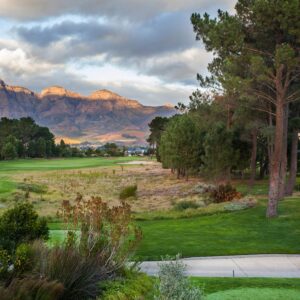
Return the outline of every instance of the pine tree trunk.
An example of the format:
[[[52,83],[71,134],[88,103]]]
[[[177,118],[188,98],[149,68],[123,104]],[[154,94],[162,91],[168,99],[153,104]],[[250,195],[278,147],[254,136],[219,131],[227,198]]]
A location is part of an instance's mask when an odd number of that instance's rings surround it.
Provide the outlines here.
[[[268,218],[277,217],[278,213],[278,202],[280,198],[280,190],[282,179],[282,170],[284,163],[284,145],[286,117],[287,117],[285,103],[286,90],[282,87],[282,79],[284,67],[282,64],[277,71],[276,78],[276,116],[275,135],[275,139],[274,152],[272,155],[272,159],[270,169],[269,193],[268,204],[266,215]]]
[[[249,188],[252,188],[254,184],[256,175],[256,167],[257,149],[257,130],[253,130],[252,135],[252,143],[251,160],[250,166],[251,172],[251,174],[249,182]]]
[[[298,153],[298,149],[299,139],[298,132],[296,129],[294,132],[293,130],[292,143],[291,150],[291,154],[290,169],[288,181],[286,188],[286,195],[290,196],[291,194],[292,196],[293,192],[296,182],[297,173]]]
[[[284,126],[283,147],[283,151],[282,155],[283,155],[280,173],[280,179],[279,196],[279,200],[281,200],[284,198],[286,189],[287,166],[287,150],[288,130],[288,124],[289,108],[287,103],[284,108]]]
[[[271,171],[271,164],[274,151],[274,142],[272,138],[268,137],[267,139],[268,141],[268,145],[267,149],[268,153],[268,161],[269,159],[268,168],[268,172],[270,175]],[[273,125],[273,121],[272,112],[271,114],[273,108],[269,107],[269,118],[268,118],[270,129]]]

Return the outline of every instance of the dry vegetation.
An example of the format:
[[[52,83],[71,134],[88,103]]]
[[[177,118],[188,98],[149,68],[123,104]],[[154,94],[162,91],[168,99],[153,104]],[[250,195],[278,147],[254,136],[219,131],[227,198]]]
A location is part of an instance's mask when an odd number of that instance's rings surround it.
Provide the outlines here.
[[[75,199],[78,193],[86,197],[95,196],[100,196],[112,205],[119,203],[119,194],[122,189],[127,186],[137,184],[137,199],[129,199],[132,206],[133,211],[137,212],[153,210],[162,210],[171,208],[175,202],[183,200],[192,200],[200,196],[193,194],[193,188],[200,180],[191,178],[189,181],[177,180],[175,175],[171,174],[169,170],[162,169],[160,164],[154,162],[150,164],[124,164],[112,167],[105,167],[89,168],[77,170],[42,171],[35,171],[25,174],[17,174],[11,177],[14,181],[24,183],[30,185],[36,185],[46,187],[46,191],[39,193],[29,192],[29,201],[33,202],[40,214],[53,217],[63,200],[70,200]],[[18,193],[25,193],[23,190]]]

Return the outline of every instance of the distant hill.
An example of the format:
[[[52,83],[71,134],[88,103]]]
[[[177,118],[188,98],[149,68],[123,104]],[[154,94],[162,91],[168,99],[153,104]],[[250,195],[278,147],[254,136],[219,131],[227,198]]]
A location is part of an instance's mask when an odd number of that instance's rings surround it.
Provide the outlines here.
[[[0,80],[0,117],[17,118],[28,116],[32,117],[39,125],[46,126],[59,138],[63,138],[70,143],[77,143],[85,141],[96,142],[116,142],[128,144],[138,144],[145,143],[145,139],[148,134],[148,123],[156,116],[172,116],[175,112],[174,108],[167,105],[155,107],[149,106],[145,106],[135,100],[131,100],[114,93],[108,90],[99,90],[86,97],[58,86],[47,87],[39,95],[23,87],[5,85],[4,81]]]

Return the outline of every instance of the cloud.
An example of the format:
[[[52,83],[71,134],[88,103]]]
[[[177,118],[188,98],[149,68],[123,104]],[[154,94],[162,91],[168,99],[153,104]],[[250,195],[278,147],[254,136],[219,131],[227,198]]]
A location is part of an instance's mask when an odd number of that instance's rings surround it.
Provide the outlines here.
[[[3,30],[0,34],[0,77],[12,84],[26,86],[38,92],[44,87],[58,84],[86,95],[97,89],[108,88],[127,97],[139,99],[145,104],[157,105],[166,102],[176,103],[188,98],[197,85],[195,78],[197,72],[205,73],[207,64],[211,59],[211,55],[205,52],[200,43],[196,42],[190,21],[191,12],[215,11],[219,8],[232,10],[235,1],[231,0],[216,1],[204,0],[153,0],[149,1],[133,0],[50,0],[0,0],[0,23]],[[110,68],[115,70],[109,75]]]
[[[122,19],[139,20],[143,20],[152,18],[160,13],[169,12],[188,11],[193,10],[208,9],[212,4],[212,0],[153,0],[149,1],[133,0],[110,0],[112,1],[102,0],[39,0],[0,0],[0,16],[20,20],[39,20],[45,18],[55,17],[67,14],[83,15],[88,16],[102,16],[104,15],[114,17],[122,16]],[[214,4],[224,7],[229,8],[233,7],[235,1],[231,0],[221,0],[223,1],[214,2]]]
[[[176,13],[174,14],[165,14],[144,22],[137,27],[133,24],[125,22],[122,27],[113,22],[109,23],[95,20],[77,22],[69,20],[47,26],[19,27],[15,29],[19,37],[31,48],[31,53],[43,60],[58,64],[73,60],[82,65],[96,65],[100,67],[109,62],[130,69],[135,68],[139,73],[156,76],[166,81],[179,81],[186,84],[196,83],[195,78],[197,72],[201,69],[205,70],[207,61],[212,57],[202,49],[196,47],[193,34],[188,15]]]
[[[68,20],[49,26],[38,25],[29,27],[24,26],[20,26],[14,29],[19,38],[23,41],[35,47],[43,48],[43,54],[45,54],[45,49],[48,57],[54,57],[47,52],[55,53],[58,60],[65,59],[67,51],[70,58],[88,56],[102,54],[106,54],[112,57],[127,57],[125,58],[152,56],[159,53],[182,50],[191,46],[194,42],[194,36],[191,25],[189,23],[189,16],[185,14],[164,14],[145,22],[139,23],[138,25],[125,22],[103,22],[93,20],[78,22]],[[52,51],[57,45],[61,45],[65,51]]]
[[[18,48],[14,50],[6,49],[8,48],[4,48],[0,50],[0,70],[4,73],[16,75],[21,76],[23,75],[34,74],[38,72],[43,72],[46,70],[48,70],[50,65],[48,63],[37,61],[36,59],[28,57],[26,53],[22,49]]]
[[[150,75],[158,76],[168,82],[180,82],[188,84],[195,84],[196,80],[195,80],[197,72],[201,70],[205,73],[207,62],[211,60],[212,56],[209,52],[208,54],[204,49],[200,48],[193,47],[180,52],[176,52],[154,57],[146,60],[145,65],[145,72]]]

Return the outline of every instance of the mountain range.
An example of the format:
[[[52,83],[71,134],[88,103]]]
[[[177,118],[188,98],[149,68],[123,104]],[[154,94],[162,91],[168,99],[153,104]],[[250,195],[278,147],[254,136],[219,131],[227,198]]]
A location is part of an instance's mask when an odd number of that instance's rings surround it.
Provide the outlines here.
[[[108,90],[99,90],[86,97],[59,86],[53,86],[43,89],[39,94],[23,87],[6,85],[4,81],[0,80],[0,117],[17,118],[30,116],[40,125],[49,127],[59,141],[62,137],[67,143],[96,142],[101,143],[112,142],[116,142],[124,144],[144,144],[148,133],[148,124],[155,116],[169,116],[174,115],[175,111],[173,107],[169,105],[159,106],[145,106],[135,100],[128,99]]]

